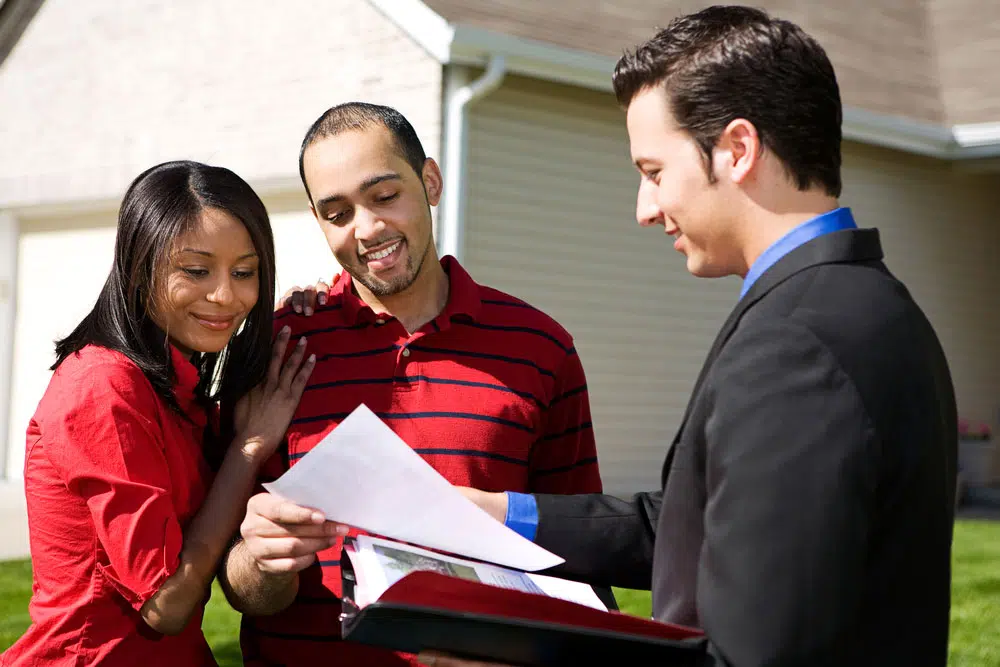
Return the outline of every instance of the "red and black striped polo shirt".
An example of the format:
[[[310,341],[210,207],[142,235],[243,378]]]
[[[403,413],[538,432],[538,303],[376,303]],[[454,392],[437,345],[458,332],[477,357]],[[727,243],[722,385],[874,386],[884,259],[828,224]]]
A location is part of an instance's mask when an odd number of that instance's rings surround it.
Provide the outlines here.
[[[317,354],[317,364],[287,434],[285,465],[293,465],[363,402],[451,483],[485,490],[551,493],[593,493],[602,491],[584,371],[570,335],[549,316],[518,299],[474,282],[456,260],[447,256],[441,261],[451,283],[448,302],[440,315],[412,335],[390,315],[374,312],[354,292],[350,275],[342,273],[331,290],[326,306],[318,307],[311,318],[299,316],[286,309],[276,314],[275,327],[291,325],[293,340],[306,335],[309,352]],[[394,654],[339,641],[340,543],[318,555],[318,562],[301,573],[298,597],[291,607],[273,617],[245,618],[241,637],[246,665],[299,665],[330,664],[405,665],[410,661]],[[273,469],[267,477],[277,476],[283,470]]]

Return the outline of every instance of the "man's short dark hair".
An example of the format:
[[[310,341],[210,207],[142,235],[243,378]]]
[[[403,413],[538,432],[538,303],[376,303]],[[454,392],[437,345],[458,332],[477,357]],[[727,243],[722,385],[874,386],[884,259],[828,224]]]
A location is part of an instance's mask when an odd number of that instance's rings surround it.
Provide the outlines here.
[[[305,177],[303,156],[307,148],[317,141],[349,131],[366,130],[380,125],[390,132],[399,153],[420,177],[427,158],[421,143],[413,127],[401,113],[390,107],[361,102],[349,102],[334,106],[323,113],[311,126],[304,137],[299,154],[299,168],[300,176],[308,196],[311,202],[311,194]]]
[[[765,149],[776,154],[800,191],[819,185],[831,196],[838,197],[841,191],[841,101],[834,69],[821,45],[792,22],[770,17],[765,11],[739,6],[715,6],[675,19],[650,40],[623,55],[616,65],[612,83],[619,103],[627,107],[641,90],[664,85],[671,114],[679,127],[697,142],[706,159],[711,180],[711,152],[729,122],[741,118],[753,123]]]

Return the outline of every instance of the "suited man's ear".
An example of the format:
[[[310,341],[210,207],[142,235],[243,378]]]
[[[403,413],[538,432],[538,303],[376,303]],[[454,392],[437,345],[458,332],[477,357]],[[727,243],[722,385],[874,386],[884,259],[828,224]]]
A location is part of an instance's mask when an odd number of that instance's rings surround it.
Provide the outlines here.
[[[722,133],[716,146],[713,162],[713,166],[723,173],[716,174],[718,179],[724,178],[735,184],[742,184],[758,165],[762,152],[762,145],[755,126],[750,122],[744,119],[732,120]]]

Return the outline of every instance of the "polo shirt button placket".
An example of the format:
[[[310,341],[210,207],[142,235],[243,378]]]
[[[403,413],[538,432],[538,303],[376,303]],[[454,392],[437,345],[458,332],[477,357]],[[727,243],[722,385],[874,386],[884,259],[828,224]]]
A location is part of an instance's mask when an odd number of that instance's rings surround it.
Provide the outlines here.
[[[408,346],[412,341],[407,340],[401,344],[401,349],[398,353],[394,375],[393,388],[393,392],[402,392],[406,393],[414,391],[417,387],[417,383],[407,381],[409,361],[408,360],[411,356],[411,351]]]
[[[404,339],[399,339],[398,343],[401,348],[397,360],[396,377],[406,377],[411,374],[407,372],[412,367],[406,360],[410,359],[412,352],[409,346],[413,344],[425,334],[417,332]],[[404,391],[411,391],[417,389],[417,383],[399,383],[397,382],[393,385],[401,389],[405,387]]]

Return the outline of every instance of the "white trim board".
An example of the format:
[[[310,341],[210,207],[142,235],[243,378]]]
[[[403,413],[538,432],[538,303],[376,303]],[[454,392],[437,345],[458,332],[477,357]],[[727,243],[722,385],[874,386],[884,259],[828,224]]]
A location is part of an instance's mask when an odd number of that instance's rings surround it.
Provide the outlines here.
[[[492,54],[506,56],[506,70],[511,73],[607,92],[611,91],[611,78],[616,58],[567,48],[465,25],[449,23],[420,0],[367,0],[442,64],[474,65],[484,67]],[[1000,122],[948,126],[875,112],[855,107],[845,107],[842,127],[844,139],[942,159],[958,160],[1000,157]]]
[[[17,218],[5,211],[0,211],[0,262],[0,481],[10,476],[17,476],[15,471],[8,470],[9,448],[15,444],[9,441],[9,422],[12,402],[11,389],[13,374],[13,346],[14,322],[16,314],[17,269],[19,226]]]

